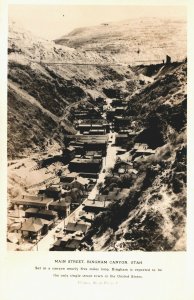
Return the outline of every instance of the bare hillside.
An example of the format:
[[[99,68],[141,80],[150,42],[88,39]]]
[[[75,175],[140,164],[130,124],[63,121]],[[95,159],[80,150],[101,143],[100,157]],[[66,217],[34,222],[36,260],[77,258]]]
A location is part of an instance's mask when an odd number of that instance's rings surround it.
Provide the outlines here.
[[[87,53],[64,46],[59,46],[49,41],[37,38],[14,23],[10,21],[9,32],[8,57],[9,61],[8,74],[8,156],[14,158],[22,154],[26,154],[42,147],[44,148],[49,139],[60,143],[63,138],[63,133],[75,133],[74,126],[68,118],[68,110],[75,104],[81,102],[90,100],[99,96],[104,96],[112,94],[114,96],[118,91],[126,96],[132,94],[136,88],[135,76],[133,71],[126,66],[119,66],[114,64],[114,60],[109,56],[103,57],[95,53]],[[44,126],[49,122],[49,126]]]
[[[67,35],[55,40],[56,44],[66,45],[77,49],[81,49],[88,53],[95,51],[97,53],[105,57],[109,55],[118,62],[132,64],[140,64],[141,62],[148,61],[152,62],[156,60],[162,61],[165,57],[166,54],[170,55],[174,61],[182,59],[185,57],[186,49],[186,24],[184,20],[163,18],[164,19],[154,18],[142,18],[138,19],[133,19],[112,23],[104,23],[98,26],[79,28],[74,30]]]

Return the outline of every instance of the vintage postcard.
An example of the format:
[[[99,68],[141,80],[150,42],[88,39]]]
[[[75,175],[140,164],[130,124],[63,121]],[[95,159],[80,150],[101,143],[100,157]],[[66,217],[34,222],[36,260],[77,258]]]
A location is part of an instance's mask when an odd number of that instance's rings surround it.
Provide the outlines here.
[[[189,262],[192,258],[190,225],[191,195],[188,188],[187,115],[187,100],[192,92],[187,77],[187,66],[191,61],[190,68],[192,72],[192,58],[189,53],[192,7],[188,1],[165,3],[141,1],[135,5],[132,1],[105,3],[77,3],[32,2],[20,3],[16,1],[3,6],[4,50],[4,76],[2,80],[5,87],[2,118],[7,132],[2,138],[3,160],[2,182],[4,182],[3,205],[2,263],[4,272],[3,300],[44,298],[53,299],[54,295],[59,299],[82,299],[96,298],[117,299],[122,291],[123,299],[191,300],[192,294]],[[29,291],[32,283],[37,295]],[[11,282],[12,290],[7,288]]]

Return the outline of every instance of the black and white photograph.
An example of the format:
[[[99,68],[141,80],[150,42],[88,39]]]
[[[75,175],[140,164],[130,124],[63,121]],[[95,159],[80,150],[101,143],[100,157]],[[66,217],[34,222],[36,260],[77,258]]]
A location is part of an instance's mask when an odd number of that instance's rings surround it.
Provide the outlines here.
[[[187,199],[187,15],[186,6],[178,6],[93,5],[13,5],[8,6],[8,48],[7,97],[7,251],[58,251],[143,252],[186,251]]]

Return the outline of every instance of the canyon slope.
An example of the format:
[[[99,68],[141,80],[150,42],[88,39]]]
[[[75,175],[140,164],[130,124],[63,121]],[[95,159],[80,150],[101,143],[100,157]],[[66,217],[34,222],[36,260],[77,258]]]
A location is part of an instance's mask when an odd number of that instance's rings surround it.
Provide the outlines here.
[[[146,251],[155,251],[186,250],[186,244],[186,152],[186,119],[187,95],[186,84],[187,70],[186,61],[162,67],[155,77],[154,82],[147,85],[130,98],[128,104],[128,114],[136,123],[136,129],[140,131],[133,142],[129,141],[128,146],[129,153],[133,154],[133,146],[134,142],[146,143],[153,149],[155,149],[155,153],[147,157],[140,157],[134,160],[134,167],[138,172],[137,176],[131,175],[128,176],[107,178],[103,187],[102,192],[110,191],[114,188],[130,188],[129,195],[119,201],[114,201],[106,212],[102,212],[97,216],[88,233],[86,240],[93,245],[94,250],[113,251],[141,250]],[[136,71],[140,70],[145,74],[155,74],[155,66],[137,67]]]
[[[112,94],[113,97],[119,93],[125,96],[132,94],[137,89],[136,76],[129,67],[116,64],[110,55],[104,56],[94,52],[87,53],[69,47],[57,45],[53,42],[35,37],[29,32],[20,27],[15,22],[10,22],[9,28],[8,51],[8,158],[13,159],[47,148],[48,142],[62,144],[64,133],[76,133],[74,126],[68,118],[68,113],[71,107],[77,104],[87,102],[100,96],[106,97]]]

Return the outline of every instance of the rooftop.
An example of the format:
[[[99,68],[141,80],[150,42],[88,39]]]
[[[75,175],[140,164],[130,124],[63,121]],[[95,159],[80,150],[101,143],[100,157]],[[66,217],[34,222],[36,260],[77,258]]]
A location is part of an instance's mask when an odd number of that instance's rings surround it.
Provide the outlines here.
[[[70,249],[77,249],[79,246],[81,242],[80,240],[74,239],[69,239],[66,244],[65,247],[65,248]]]
[[[108,207],[108,205],[112,202],[110,201],[97,201],[88,199],[84,201],[84,205],[85,207],[89,206],[90,207],[103,208]]]
[[[76,223],[68,223],[66,229],[66,231],[71,231],[73,232],[80,231],[85,233],[87,231],[88,227],[86,224]]]
[[[146,150],[148,147],[148,145],[144,143],[135,143],[134,148],[134,149],[139,150],[139,149],[144,150]]]
[[[29,219],[22,224],[22,228],[21,229],[22,231],[35,232],[35,233],[39,231],[43,228],[44,224],[41,224],[37,222],[38,221],[33,219],[33,218],[31,218]]]
[[[75,135],[73,136],[68,136],[71,137],[73,140],[80,141],[83,143],[96,142],[102,141],[100,142],[107,142],[108,140],[108,136],[106,135],[88,135],[90,136],[82,135]]]
[[[69,163],[82,163],[86,164],[91,163],[96,163],[97,164],[102,162],[102,160],[101,159],[97,159],[87,158],[88,159],[84,158],[75,158]]]
[[[61,208],[59,207],[64,208],[65,208],[69,206],[69,202],[65,201],[67,200],[62,200],[60,201],[56,201],[49,204],[49,208],[54,208],[52,209],[57,208]]]
[[[55,200],[52,198],[48,198],[40,196],[28,195],[24,195],[23,194],[22,199],[14,199],[13,198],[12,203],[24,205],[34,205],[43,206],[41,205],[45,206],[49,204],[51,202]]]

